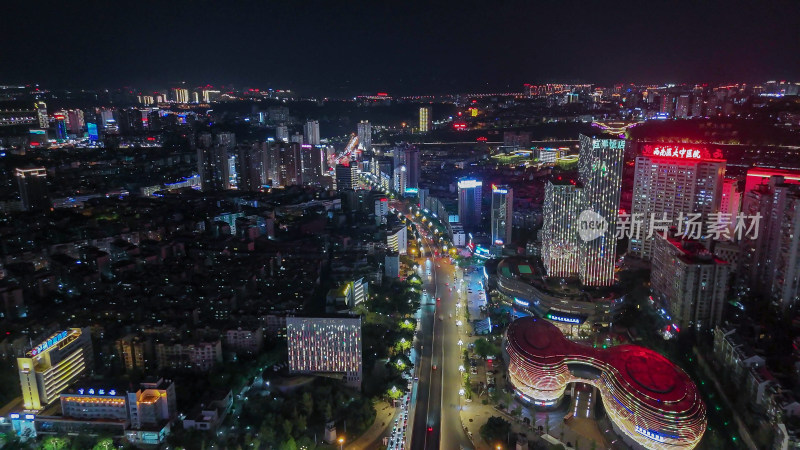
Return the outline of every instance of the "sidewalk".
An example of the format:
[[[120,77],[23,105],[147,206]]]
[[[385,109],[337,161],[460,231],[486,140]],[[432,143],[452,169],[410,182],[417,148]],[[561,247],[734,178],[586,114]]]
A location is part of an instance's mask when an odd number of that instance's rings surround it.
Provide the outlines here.
[[[378,447],[382,444],[381,439],[387,435],[393,423],[397,410],[388,403],[384,401],[380,401],[374,405],[377,411],[375,420],[371,427],[367,430],[359,437],[351,443],[345,443],[345,449],[352,450],[370,450]]]

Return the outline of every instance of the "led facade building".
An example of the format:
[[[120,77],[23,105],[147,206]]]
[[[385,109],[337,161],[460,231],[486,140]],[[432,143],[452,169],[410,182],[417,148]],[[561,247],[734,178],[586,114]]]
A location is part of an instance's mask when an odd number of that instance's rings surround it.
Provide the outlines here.
[[[482,182],[471,179],[462,179],[458,181],[458,209],[459,221],[466,230],[472,230],[480,226],[481,222],[482,192]]]
[[[605,219],[608,228],[599,237],[581,242],[579,266],[579,274],[582,284],[589,286],[609,286],[615,283],[614,271],[616,260],[616,224],[619,210],[622,173],[624,158],[625,141],[621,139],[596,138],[580,135],[580,151],[578,164],[579,176],[583,199],[582,211],[591,211]]]
[[[27,352],[25,356],[17,359],[24,409],[29,410],[40,410],[57,398],[59,394],[84,375],[93,370],[93,353],[90,333],[89,329],[72,328],[52,335]]]
[[[548,181],[545,188],[545,198],[543,207],[542,250],[542,258],[548,277],[569,277],[577,275],[579,267],[579,253],[580,241],[577,222],[582,209],[582,190],[571,183],[557,184]]]
[[[635,228],[629,242],[629,253],[643,259],[650,259],[652,255],[653,236],[648,236],[650,216],[672,225],[680,217],[688,218],[692,214],[700,214],[701,221],[707,221],[709,214],[720,212],[720,208],[726,163],[719,150],[713,151],[703,147],[679,144],[645,144],[643,150],[643,154],[636,159],[632,209],[632,214],[642,222],[641,226]]]
[[[288,317],[286,321],[287,326],[288,356],[290,371],[296,373],[340,373],[348,385],[355,386],[360,388],[362,376],[362,354],[361,317]]]
[[[685,372],[655,351],[635,345],[622,345],[600,350],[569,341],[554,325],[543,319],[525,317],[516,320],[509,326],[504,344],[508,362],[508,378],[520,399],[535,405],[548,406],[557,405],[562,399],[569,383],[585,383],[597,388],[603,400],[603,404],[614,429],[628,445],[638,449],[691,449],[697,446],[706,429],[705,406],[694,384]]]
[[[420,107],[419,112],[419,131],[424,133],[425,132],[431,131],[432,127],[432,122],[431,107]]]
[[[493,244],[498,245],[506,244],[511,242],[512,234],[513,212],[513,190],[508,186],[498,186],[492,185],[491,226],[491,240]]]

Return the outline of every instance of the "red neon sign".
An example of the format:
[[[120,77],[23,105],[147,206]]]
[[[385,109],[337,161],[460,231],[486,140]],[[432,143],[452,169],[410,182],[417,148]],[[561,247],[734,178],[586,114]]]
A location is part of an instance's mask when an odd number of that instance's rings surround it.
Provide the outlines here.
[[[484,142],[488,141],[488,139],[489,138],[485,137],[482,136],[477,138],[477,141]]]
[[[682,144],[660,144],[658,145],[644,145],[642,154],[645,156],[666,157],[677,159],[694,160],[724,159],[724,154],[719,148],[712,151],[706,148]]]

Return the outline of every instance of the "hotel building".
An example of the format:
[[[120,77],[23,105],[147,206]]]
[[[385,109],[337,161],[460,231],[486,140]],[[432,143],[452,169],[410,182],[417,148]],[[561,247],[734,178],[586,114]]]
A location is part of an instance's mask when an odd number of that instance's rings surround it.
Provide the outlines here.
[[[58,395],[83,376],[93,370],[93,354],[90,329],[71,328],[54,334],[41,342],[26,353],[25,357],[17,358],[23,401],[23,407],[27,410],[40,410],[58,398]]]

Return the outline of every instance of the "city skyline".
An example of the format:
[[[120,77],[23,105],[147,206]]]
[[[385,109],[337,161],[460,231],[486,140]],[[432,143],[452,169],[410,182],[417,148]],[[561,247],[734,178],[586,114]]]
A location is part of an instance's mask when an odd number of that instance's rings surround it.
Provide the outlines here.
[[[586,6],[575,2],[541,6],[512,1],[498,5],[425,4],[430,14],[416,14],[424,4],[385,5],[365,2],[342,7],[322,4],[300,11],[289,4],[245,4],[235,8],[174,2],[167,5],[151,2],[96,5],[91,14],[57,5],[37,10],[37,33],[26,32],[27,22],[7,19],[31,14],[31,5],[11,4],[2,25],[10,35],[26,34],[30,37],[6,48],[0,78],[4,84],[35,83],[56,88],[78,88],[136,86],[155,88],[152,83],[228,84],[296,89],[310,96],[343,96],[386,91],[399,95],[427,95],[460,92],[503,92],[527,82],[640,83],[704,83],[790,79],[800,72],[798,58],[784,57],[800,52],[800,43],[793,32],[800,26],[798,15],[790,14],[792,1],[767,3],[746,2],[733,9],[723,2],[683,3],[645,7],[633,2]],[[43,70],[42,64],[31,64],[31,56],[57,41],[60,49],[42,56],[42,61],[60,70]],[[497,67],[516,66],[511,75]],[[130,15],[151,19],[128,22]],[[167,26],[168,17],[181,17]],[[63,33],[63,24],[69,24],[70,33]],[[85,86],[87,78],[99,86]]]

